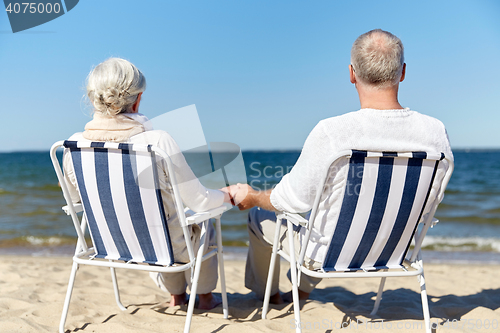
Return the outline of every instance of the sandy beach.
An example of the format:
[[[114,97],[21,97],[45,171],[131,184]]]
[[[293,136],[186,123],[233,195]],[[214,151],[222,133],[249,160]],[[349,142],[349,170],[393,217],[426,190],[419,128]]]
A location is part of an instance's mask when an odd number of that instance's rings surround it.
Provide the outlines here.
[[[156,287],[145,272],[117,271],[118,280],[122,293],[122,301],[128,310],[121,312],[115,303],[109,270],[105,268],[82,266],[78,272],[65,332],[181,332],[185,321],[185,307],[167,307],[169,295]],[[388,279],[380,310],[376,317],[369,318],[379,279],[359,279],[354,281],[346,279],[321,281],[309,300],[303,303],[301,313],[305,332],[331,332],[341,328],[362,332],[424,332],[417,278]],[[0,256],[0,332],[57,332],[58,325],[71,266],[71,257]],[[439,323],[437,332],[499,332],[500,325],[500,265],[446,265],[428,264],[425,267],[432,321]],[[261,303],[243,285],[245,262],[241,260],[226,260],[226,274],[230,311],[230,320],[223,319],[220,307],[210,311],[195,311],[191,332],[292,332],[295,326],[291,304],[272,306],[267,320],[261,320]],[[289,290],[290,286],[285,276],[286,268],[283,262],[280,290]]]

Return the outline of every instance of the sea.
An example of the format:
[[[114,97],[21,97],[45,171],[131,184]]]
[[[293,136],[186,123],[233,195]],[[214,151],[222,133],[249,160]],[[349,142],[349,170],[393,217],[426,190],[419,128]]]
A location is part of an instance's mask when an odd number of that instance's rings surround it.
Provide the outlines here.
[[[423,246],[425,261],[442,262],[471,262],[500,263],[500,150],[454,150],[455,169],[446,191],[445,196],[436,213],[436,218],[441,221],[427,233]],[[48,152],[22,152],[0,153],[0,255],[60,256],[73,254],[76,239],[76,234],[71,219],[60,210],[65,203],[49,156]],[[284,175],[290,171],[300,155],[300,151],[242,151],[242,158],[244,163],[248,182],[255,188],[266,189],[272,188]],[[248,244],[248,238],[246,226],[247,212],[234,208],[224,214],[222,220],[223,243],[227,248],[236,253],[243,253]]]

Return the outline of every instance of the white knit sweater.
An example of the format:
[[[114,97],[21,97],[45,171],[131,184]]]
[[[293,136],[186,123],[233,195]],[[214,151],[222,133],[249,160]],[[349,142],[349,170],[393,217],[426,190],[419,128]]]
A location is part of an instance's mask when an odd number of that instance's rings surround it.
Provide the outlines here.
[[[123,114],[109,117],[101,116],[96,113],[93,121],[89,122],[84,133],[75,133],[68,140],[81,141],[89,141],[89,139],[96,141],[107,141],[124,142],[140,144],[151,144],[165,151],[171,158],[181,198],[185,206],[196,212],[207,210],[221,206],[224,201],[224,195],[221,191],[205,188],[196,177],[187,163],[178,145],[168,133],[160,130],[153,130],[149,125],[147,118],[139,114]],[[189,261],[184,235],[176,213],[173,197],[173,191],[167,176],[166,168],[163,163],[159,163],[159,182],[165,211],[168,217],[169,233],[173,244],[174,256],[178,261]],[[77,183],[71,161],[71,154],[64,153],[64,171],[69,190],[74,203],[80,201],[77,189]]]
[[[452,159],[453,157],[445,127],[439,120],[407,109],[399,110],[386,110],[364,109],[320,121],[308,136],[297,162],[289,174],[285,175],[272,192],[270,197],[272,205],[278,210],[292,212],[308,212],[312,207],[316,190],[316,186],[320,181],[321,173],[333,157],[341,151],[351,149],[375,151],[389,151],[400,152],[423,151],[441,153]],[[347,169],[347,163],[336,174],[329,176],[333,186],[331,195],[322,198],[311,235],[311,241],[306,254],[309,258],[322,262],[327,250],[328,241],[333,233],[341,204],[344,183],[340,180]],[[447,167],[446,165],[439,169],[435,179],[441,179]],[[435,200],[437,188],[432,190],[430,200]]]

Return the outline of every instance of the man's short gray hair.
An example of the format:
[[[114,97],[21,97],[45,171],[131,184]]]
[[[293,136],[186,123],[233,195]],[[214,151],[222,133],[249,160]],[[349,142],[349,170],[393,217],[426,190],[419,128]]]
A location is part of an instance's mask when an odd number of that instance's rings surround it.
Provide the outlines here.
[[[106,115],[113,115],[130,112],[140,93],[146,90],[146,80],[141,71],[128,61],[120,58],[110,58],[98,65],[92,70],[87,79],[87,94],[96,111]]]
[[[356,77],[365,83],[378,88],[385,88],[397,84],[400,80],[404,63],[404,48],[400,39],[389,32],[379,29],[375,29],[359,36],[354,43],[351,50],[351,63],[355,71]]]

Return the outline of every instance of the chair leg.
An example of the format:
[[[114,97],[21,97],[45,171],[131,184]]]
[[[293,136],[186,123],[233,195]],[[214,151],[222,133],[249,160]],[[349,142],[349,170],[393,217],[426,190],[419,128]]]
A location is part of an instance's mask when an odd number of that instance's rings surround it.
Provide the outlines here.
[[[197,253],[194,272],[194,276],[192,280],[190,297],[188,305],[188,309],[186,317],[186,321],[184,331],[184,333],[189,333],[196,298],[197,287],[201,269],[203,254],[205,248],[206,234],[206,224],[209,222],[207,221],[203,223],[202,230],[202,235],[200,241],[200,246]]]
[[[270,263],[268,274],[268,280],[267,278],[266,288],[263,305],[262,314],[262,319],[266,319],[267,313],[268,311],[273,278],[274,274],[274,269],[277,258],[277,254],[279,239],[281,225],[281,221],[279,218],[276,222],[276,227]]]
[[[301,333],[300,303],[298,292],[297,270],[297,266],[295,258],[294,239],[292,222],[288,221],[287,231],[288,235],[289,242],[290,256],[290,263],[292,286],[292,291],[294,311],[295,318],[296,332]]]
[[[72,268],[68,285],[68,287],[66,295],[62,313],[59,327],[59,331],[60,333],[64,333],[64,329],[65,323],[67,316],[71,297],[75,279],[76,273],[78,269],[79,265],[75,262],[73,262]]]
[[[426,333],[431,333],[430,317],[430,313],[428,303],[428,299],[426,289],[426,285],[424,275],[422,271],[422,274],[418,276],[418,278],[421,290],[421,296],[422,304],[424,319],[424,324],[426,329]]]
[[[115,269],[112,267],[110,267],[111,275],[113,283],[114,290],[115,296],[116,301],[119,308],[123,311],[127,310],[125,306],[121,303],[119,290],[117,281]]]
[[[375,315],[377,312],[379,308],[380,302],[382,298],[382,295],[384,286],[386,279],[386,277],[382,277],[380,283],[379,288],[377,294],[376,300],[374,306],[374,307],[370,315]]]
[[[228,302],[227,298],[225,278],[224,263],[223,255],[221,227],[220,217],[216,219],[217,244],[218,253],[217,251],[219,267],[219,271],[221,286],[221,290],[223,310],[224,319],[228,319]]]

